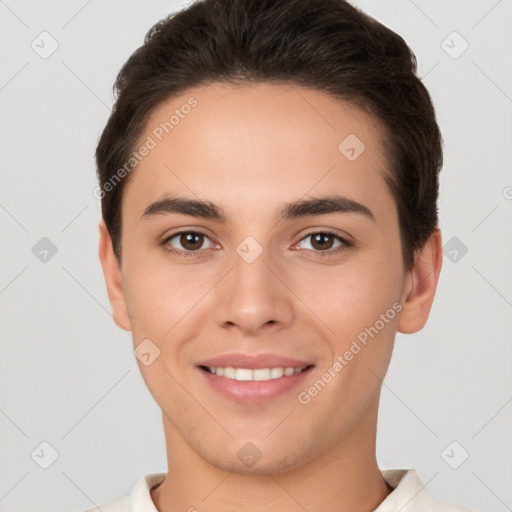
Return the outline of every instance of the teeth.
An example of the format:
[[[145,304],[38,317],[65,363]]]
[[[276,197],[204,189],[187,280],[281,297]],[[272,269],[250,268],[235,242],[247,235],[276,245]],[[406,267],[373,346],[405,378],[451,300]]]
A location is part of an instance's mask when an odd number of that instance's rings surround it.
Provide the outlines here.
[[[245,369],[239,368],[240,369],[235,369],[235,379],[240,381],[243,380],[253,380],[253,370],[249,369]]]
[[[235,379],[235,369],[232,367],[225,367],[224,370],[223,376],[227,378],[234,379]]]
[[[284,376],[291,376],[301,373],[306,367],[299,368],[289,367],[260,368],[258,369],[237,368],[229,367],[208,367],[208,371],[213,374],[240,381],[265,381],[283,377]]]
[[[284,374],[284,368],[279,368],[279,367],[277,368],[271,368],[270,371],[270,378],[279,378],[283,376]]]
[[[270,369],[266,368],[262,369],[254,369],[252,372],[252,376],[253,380],[260,381],[265,380],[269,380],[270,378],[271,373]]]

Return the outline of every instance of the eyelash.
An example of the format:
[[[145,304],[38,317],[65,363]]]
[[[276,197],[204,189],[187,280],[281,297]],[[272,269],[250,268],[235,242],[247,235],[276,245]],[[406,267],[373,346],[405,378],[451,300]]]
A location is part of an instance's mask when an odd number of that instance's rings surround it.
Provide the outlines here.
[[[343,244],[333,249],[329,249],[324,251],[314,250],[313,251],[314,256],[324,257],[338,254],[347,250],[353,246],[353,244],[333,231],[326,228],[325,230],[313,231],[306,234],[299,242],[299,243],[311,236],[319,234],[330,235],[338,239]],[[178,250],[168,245],[169,241],[178,236],[185,234],[193,234],[203,236],[209,238],[207,235],[199,231],[191,230],[177,232],[166,238],[162,243],[164,250],[169,253],[184,257],[188,257],[196,254],[201,250],[189,251],[184,251]],[[309,248],[308,251],[312,251]]]

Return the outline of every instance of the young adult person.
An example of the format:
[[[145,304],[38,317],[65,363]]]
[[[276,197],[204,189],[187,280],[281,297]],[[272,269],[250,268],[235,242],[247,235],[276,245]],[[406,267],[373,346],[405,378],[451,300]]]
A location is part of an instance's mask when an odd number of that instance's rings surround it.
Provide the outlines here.
[[[141,476],[131,494],[100,506],[103,512],[233,511],[463,511],[430,497],[414,470],[379,470],[375,454],[377,415],[382,382],[391,358],[396,332],[415,333],[426,324],[443,262],[437,214],[438,174],[442,165],[442,141],[431,98],[416,74],[415,56],[400,36],[343,0],[203,0],[157,23],[120,71],[116,81],[117,101],[99,142],[96,153],[102,205],[99,252],[115,323],[133,335],[134,350],[144,381],[162,411],[169,471]]]

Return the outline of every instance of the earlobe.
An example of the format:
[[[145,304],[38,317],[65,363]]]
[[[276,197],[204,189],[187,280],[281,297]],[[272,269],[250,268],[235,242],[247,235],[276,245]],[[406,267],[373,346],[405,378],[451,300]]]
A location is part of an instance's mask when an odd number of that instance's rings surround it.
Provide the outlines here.
[[[442,265],[442,245],[441,234],[439,228],[435,228],[435,230],[426,242],[422,249],[417,252],[414,266],[407,274],[401,302],[403,307],[399,319],[397,329],[399,332],[409,334],[417,332],[423,328],[427,321],[433,301]]]
[[[121,268],[113,250],[112,240],[102,217],[99,222],[99,256],[103,271],[109,299],[112,309],[112,315],[115,322],[120,328],[127,331],[131,331],[131,325],[122,280]]]

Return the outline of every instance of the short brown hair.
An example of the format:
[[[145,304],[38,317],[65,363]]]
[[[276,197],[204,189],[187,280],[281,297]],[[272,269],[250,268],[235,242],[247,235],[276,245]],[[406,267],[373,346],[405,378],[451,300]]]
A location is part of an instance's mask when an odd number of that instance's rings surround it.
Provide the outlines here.
[[[115,174],[129,159],[151,113],[162,103],[192,87],[215,82],[286,82],[305,86],[328,93],[334,97],[351,102],[374,116],[382,124],[390,172],[385,178],[397,205],[404,266],[407,270],[412,267],[416,250],[421,248],[438,223],[438,175],[442,165],[442,139],[429,93],[416,74],[416,57],[404,40],[393,31],[343,0],[200,0],[160,21],[149,30],[142,45],[130,57],[119,72],[114,87],[116,102],[96,148],[97,171],[101,188],[102,214],[111,237],[116,256],[121,262],[121,210],[122,192],[130,174],[104,192]]]

